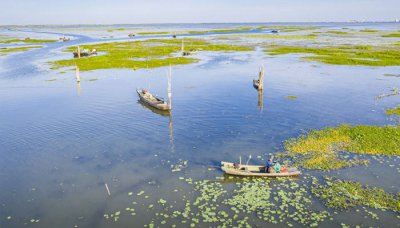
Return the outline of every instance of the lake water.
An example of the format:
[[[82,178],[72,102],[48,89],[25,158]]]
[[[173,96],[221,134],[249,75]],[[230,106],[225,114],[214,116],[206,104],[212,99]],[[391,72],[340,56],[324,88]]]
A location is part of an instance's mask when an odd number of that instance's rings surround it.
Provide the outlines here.
[[[132,70],[122,69],[81,72],[82,82],[77,86],[74,70],[62,74],[48,68],[44,61],[63,58],[68,54],[59,52],[63,47],[84,42],[99,42],[100,38],[80,33],[66,34],[77,38],[69,43],[52,43],[41,49],[0,57],[0,223],[0,227],[138,227],[150,223],[155,211],[147,209],[149,204],[155,204],[159,198],[176,201],[176,208],[182,208],[182,195],[187,199],[195,198],[191,186],[178,177],[215,180],[224,175],[218,167],[220,161],[238,161],[241,155],[244,161],[252,154],[251,163],[264,163],[257,155],[264,159],[273,153],[283,150],[283,141],[305,132],[310,129],[337,126],[342,123],[377,125],[398,124],[398,119],[386,116],[384,110],[399,104],[399,96],[376,100],[378,95],[400,87],[400,78],[383,76],[386,74],[399,74],[400,67],[373,67],[328,65],[300,60],[300,55],[286,55],[270,57],[260,50],[240,53],[204,52],[196,53],[199,63],[172,67],[172,113],[168,115],[153,111],[139,102],[135,89],[145,87],[167,98],[166,68]],[[400,193],[398,157],[375,159],[365,156],[372,164],[330,172],[304,171],[305,175],[293,181],[301,182],[307,176],[333,176],[382,188],[391,193]],[[365,218],[353,209],[336,214],[315,199],[314,208],[331,211],[334,221],[325,221],[320,225],[335,227],[341,224],[388,227],[399,227],[398,213],[370,209],[379,215],[380,219]],[[46,28],[15,28],[19,31],[1,30],[0,34],[36,34],[49,30],[41,36],[58,36],[63,33]],[[252,86],[252,79],[257,77],[259,65],[265,65],[265,86],[260,103],[258,93]],[[362,26],[381,29],[396,26],[391,24],[322,24],[328,28]],[[121,219],[117,222],[104,219],[103,214],[122,210]],[[137,201],[135,217],[125,213],[125,208],[131,206],[133,199]],[[178,172],[172,172],[171,165],[180,164],[187,160],[187,167]],[[254,218],[250,225],[264,227],[265,223]],[[149,198],[140,200],[136,193],[143,190]],[[207,25],[186,25],[187,28],[203,28]],[[111,197],[107,195],[105,183],[109,186]],[[151,26],[168,30],[167,25]],[[200,227],[215,226],[207,223],[200,223]],[[298,96],[295,100],[286,99],[290,95]],[[31,223],[30,219],[40,219],[39,223]],[[209,25],[218,28],[225,25]]]

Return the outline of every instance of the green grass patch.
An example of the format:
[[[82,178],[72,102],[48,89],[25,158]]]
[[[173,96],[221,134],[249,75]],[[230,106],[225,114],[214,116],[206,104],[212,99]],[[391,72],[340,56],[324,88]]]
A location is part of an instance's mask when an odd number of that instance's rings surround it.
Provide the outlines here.
[[[400,33],[392,33],[388,34],[382,35],[382,37],[400,37]]]
[[[0,43],[6,44],[13,43],[24,43],[29,44],[38,43],[42,43],[57,42],[58,40],[39,39],[0,39]]]
[[[364,30],[360,30],[360,32],[371,33],[379,32],[377,31],[379,30],[366,29],[362,29]]]
[[[353,153],[364,154],[395,155],[400,155],[400,126],[370,126],[360,125],[356,126],[344,125],[338,127],[334,128],[325,128],[321,130],[313,130],[306,135],[302,135],[297,138],[285,141],[285,148],[288,152],[288,155],[294,159],[299,166],[312,169],[321,169],[325,170],[342,168],[366,162],[362,160],[347,160],[342,158],[338,153],[344,151]]]
[[[383,189],[379,188],[364,186],[359,183],[351,181],[346,181],[335,179],[329,178],[325,178],[325,184],[320,184],[314,178],[312,188],[312,192],[315,196],[319,198],[329,207],[337,209],[345,209],[358,206],[365,206],[376,209],[389,210],[400,213],[400,194],[394,194],[386,193]]]
[[[268,47],[269,48],[264,51],[273,55],[277,55],[295,53],[314,54],[303,58],[322,62],[327,64],[346,65],[375,66],[396,66],[400,65],[400,48],[397,46],[375,47],[371,46],[336,46],[314,47],[286,46],[273,45]]]
[[[400,116],[400,103],[397,107],[393,108],[386,109],[385,112],[386,115],[395,115]]]
[[[95,49],[100,53],[104,52],[105,54],[85,58],[62,60],[56,61],[51,63],[53,67],[57,68],[75,66],[75,64],[83,71],[100,69],[121,68],[129,68],[133,69],[148,68],[154,68],[171,65],[188,64],[198,61],[196,58],[178,57],[173,57],[172,53],[179,53],[181,50],[181,39],[151,39],[144,41],[116,42],[112,43],[105,43],[81,46],[81,48],[88,49]],[[198,51],[250,51],[254,48],[246,46],[239,46],[219,44],[214,44],[198,39],[185,39],[185,50]],[[68,47],[65,51],[71,52],[77,49],[77,47]]]
[[[27,51],[33,49],[40,48],[43,46],[27,46],[23,47],[16,47],[4,48],[0,48],[0,55],[5,55],[7,53],[20,52]]]
[[[291,100],[297,99],[297,96],[291,95],[290,95],[285,98]]]
[[[341,35],[350,34],[347,32],[341,31],[337,31],[331,30],[333,31],[328,31],[325,33],[336,34]]]

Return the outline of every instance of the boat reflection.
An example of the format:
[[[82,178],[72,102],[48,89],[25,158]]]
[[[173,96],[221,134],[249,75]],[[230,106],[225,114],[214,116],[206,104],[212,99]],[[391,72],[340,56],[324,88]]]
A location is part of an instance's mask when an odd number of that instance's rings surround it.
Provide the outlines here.
[[[172,111],[170,110],[160,110],[153,107],[144,102],[139,99],[137,102],[138,103],[144,108],[149,110],[154,113],[161,116],[168,117],[169,121],[168,123],[169,133],[169,137],[170,145],[171,152],[175,152],[175,147],[174,143],[173,130]]]

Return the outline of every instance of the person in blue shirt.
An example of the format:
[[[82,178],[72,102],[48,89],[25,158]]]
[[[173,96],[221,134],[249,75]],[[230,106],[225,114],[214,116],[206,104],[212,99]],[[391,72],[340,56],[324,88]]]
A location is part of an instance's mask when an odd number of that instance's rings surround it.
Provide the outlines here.
[[[271,173],[273,169],[274,163],[273,165],[272,159],[268,159],[267,163],[266,164],[265,170],[267,173]]]

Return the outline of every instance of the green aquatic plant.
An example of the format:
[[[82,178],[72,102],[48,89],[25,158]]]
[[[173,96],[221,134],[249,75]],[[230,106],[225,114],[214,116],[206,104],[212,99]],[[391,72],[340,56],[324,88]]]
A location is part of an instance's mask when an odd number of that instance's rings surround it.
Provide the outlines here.
[[[197,59],[177,56],[173,56],[172,54],[180,52],[182,41],[177,39],[149,39],[151,40],[139,41],[104,43],[80,46],[81,48],[88,49],[96,49],[101,55],[77,59],[58,60],[50,63],[54,68],[68,67],[77,65],[81,71],[84,71],[100,69],[121,68],[139,69],[142,68],[153,68],[171,65],[188,64],[198,61]],[[249,51],[254,49],[252,47],[220,44],[214,44],[198,39],[185,39],[185,49],[192,51]],[[71,52],[75,51],[78,47],[68,47],[65,51]]]
[[[297,96],[291,95],[290,95],[286,97],[287,99],[292,100],[297,99]]]
[[[400,51],[399,47],[394,45],[392,46],[379,47],[369,46],[349,46],[351,45],[342,46],[309,47],[292,46],[287,46],[271,45],[264,51],[272,55],[279,55],[293,53],[314,54],[311,56],[302,57],[305,59],[322,62],[327,64],[346,65],[375,66],[395,66],[400,65]]]
[[[334,34],[343,35],[348,34],[348,32],[341,31],[337,31],[333,30],[331,31],[327,31],[326,33]]]
[[[386,109],[385,112],[386,115],[395,115],[400,116],[400,103],[397,107],[393,108]]]
[[[360,125],[356,126],[344,125],[334,128],[325,128],[321,130],[313,130],[307,134],[299,136],[298,138],[287,140],[285,142],[285,148],[288,152],[287,155],[297,162],[296,164],[306,168],[327,170],[332,169],[337,169],[359,164],[365,164],[366,160],[347,160],[340,157],[338,152],[347,151],[352,153],[367,154],[396,155],[400,155],[400,126],[370,126]]]
[[[13,38],[11,39],[0,39],[0,43],[6,44],[13,43],[23,43],[27,44],[40,43],[46,43],[57,42],[58,40],[40,39],[23,39]]]
[[[0,48],[0,55],[4,55],[8,53],[19,52],[27,51],[30,50],[38,48],[40,48],[43,46],[27,46],[23,47],[10,47]]]
[[[377,31],[379,30],[366,29],[362,29],[364,30],[360,30],[360,32],[371,33],[379,32]]]
[[[388,34],[382,35],[382,37],[390,37],[388,38],[392,37],[397,38],[395,37],[400,37],[400,33],[392,33]]]
[[[324,202],[326,206],[337,209],[346,209],[352,207],[361,206],[365,206],[376,209],[389,210],[400,213],[400,194],[393,194],[387,193],[382,189],[380,188],[364,186],[359,183],[351,181],[346,181],[337,179],[329,178],[325,178],[323,185],[314,180],[311,191],[317,198],[319,198]]]

